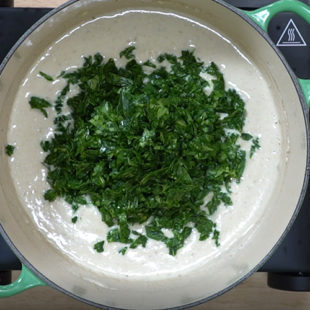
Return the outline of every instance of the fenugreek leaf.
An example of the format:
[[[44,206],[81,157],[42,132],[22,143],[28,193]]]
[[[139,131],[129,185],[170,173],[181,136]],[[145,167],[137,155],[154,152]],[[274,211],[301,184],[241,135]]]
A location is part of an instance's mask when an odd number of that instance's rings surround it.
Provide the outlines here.
[[[14,152],[15,148],[15,146],[8,144],[7,144],[5,148],[5,152],[8,156],[12,156]]]
[[[51,106],[51,104],[46,100],[45,99],[34,96],[32,96],[29,101],[29,103],[32,109],[37,109],[41,111],[45,117],[48,117],[48,115],[45,109]]]
[[[94,249],[99,253],[103,252],[104,250],[104,240],[102,241],[97,242],[94,246]]]
[[[39,74],[48,81],[54,81],[54,79],[49,75],[41,71],[40,70]]]

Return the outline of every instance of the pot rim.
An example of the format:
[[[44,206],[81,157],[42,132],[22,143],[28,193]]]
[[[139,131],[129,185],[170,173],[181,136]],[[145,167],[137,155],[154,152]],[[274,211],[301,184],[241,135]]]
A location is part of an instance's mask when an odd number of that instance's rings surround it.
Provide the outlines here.
[[[310,151],[309,120],[308,122],[309,110],[300,85],[295,74],[282,54],[268,35],[258,25],[239,9],[227,3],[223,0],[210,0],[222,6],[236,14],[256,30],[268,43],[280,59],[285,68],[289,74],[299,98],[299,102],[302,108],[304,119],[307,139],[306,152],[307,152],[306,167],[304,176],[302,189],[294,212],[281,236],[266,256],[253,268],[242,277],[227,287],[221,290],[216,293],[195,302],[180,306],[165,308],[167,310],[179,310],[200,305],[225,293],[244,281],[260,268],[264,265],[264,264],[272,255],[282,242],[291,228],[299,212],[307,190],[310,168]],[[111,307],[101,304],[96,303],[90,300],[81,297],[68,291],[50,280],[30,263],[17,248],[8,236],[1,223],[0,224],[0,232],[6,242],[21,262],[23,264],[29,268],[33,273],[51,287],[56,289],[80,301],[99,308],[110,310],[114,310],[127,309]],[[80,0],[70,0],[51,10],[31,26],[19,39],[13,46],[5,57],[0,65],[0,77],[5,67],[19,46],[27,39],[30,34],[51,17],[60,11],[76,2]]]

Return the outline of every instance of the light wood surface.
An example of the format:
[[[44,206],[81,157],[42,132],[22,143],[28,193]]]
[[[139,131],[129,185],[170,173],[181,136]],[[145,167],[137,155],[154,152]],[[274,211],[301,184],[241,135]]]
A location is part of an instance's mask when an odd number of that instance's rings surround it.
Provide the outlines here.
[[[17,7],[56,7],[66,2],[65,0],[14,0],[14,6]]]
[[[267,275],[264,273],[257,273],[229,292],[209,302],[193,308],[193,310],[261,310],[288,310],[292,309],[305,310],[310,310],[310,293],[306,293],[286,292],[272,289],[267,287]],[[49,287],[37,287],[10,298],[0,300],[0,309],[7,310],[53,310],[57,309],[74,310],[90,310],[95,308],[77,301]],[[66,1],[62,0],[15,0],[15,7],[55,7],[60,5]],[[14,272],[14,277],[17,278],[18,272]]]

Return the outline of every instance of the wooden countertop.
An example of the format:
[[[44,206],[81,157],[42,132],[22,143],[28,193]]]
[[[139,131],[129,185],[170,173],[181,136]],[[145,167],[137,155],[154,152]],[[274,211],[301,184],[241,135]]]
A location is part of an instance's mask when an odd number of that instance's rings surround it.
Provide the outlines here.
[[[66,2],[67,1],[61,0],[14,0],[14,6],[17,7],[56,7]]]
[[[194,310],[268,310],[288,310],[292,309],[305,310],[310,310],[310,292],[304,293],[287,292],[272,289],[267,287],[267,275],[264,273],[256,273],[241,284],[222,296],[215,299],[205,304],[192,308]],[[56,309],[77,310],[95,309],[95,308],[79,302],[49,287],[37,287],[10,298],[0,300],[0,309],[11,310],[28,310],[52,310]],[[64,0],[15,0],[15,7],[55,7],[65,2]],[[14,277],[17,278],[18,272],[14,272]]]

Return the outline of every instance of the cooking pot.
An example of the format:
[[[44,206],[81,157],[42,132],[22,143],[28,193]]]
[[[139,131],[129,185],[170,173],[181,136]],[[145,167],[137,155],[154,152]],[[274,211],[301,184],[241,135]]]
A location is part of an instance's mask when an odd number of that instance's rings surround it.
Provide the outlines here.
[[[23,264],[22,271],[17,281],[9,285],[0,287],[0,297],[10,296],[32,287],[42,285],[49,285],[79,300],[98,307],[107,308],[145,309],[182,308],[193,306],[211,299],[224,293],[245,279],[262,266],[282,240],[296,217],[304,196],[307,185],[309,165],[308,114],[307,104],[310,104],[310,80],[297,79],[285,60],[276,47],[266,34],[269,21],[279,12],[288,11],[295,12],[310,23],[310,8],[303,3],[293,0],[283,0],[251,12],[246,12],[235,8],[220,0],[168,0],[164,1],[138,0],[117,1],[113,0],[72,0],[50,12],[29,29],[15,45],[6,57],[0,67],[0,118],[0,138],[2,151],[0,161],[0,232]],[[130,279],[124,280],[91,274],[65,257],[50,244],[31,222],[16,194],[9,171],[8,158],[3,151],[7,142],[8,122],[14,99],[22,78],[41,52],[69,29],[96,16],[104,15],[116,7],[122,9],[131,8],[163,10],[197,18],[214,28],[234,43],[259,66],[260,70],[268,77],[275,101],[285,113],[285,124],[283,132],[290,144],[290,149],[286,156],[286,160],[277,183],[274,187],[268,206],[251,235],[250,241],[240,240],[241,245],[231,253],[224,252],[214,264],[192,272],[179,280],[159,279],[153,281],[147,278],[134,282]],[[216,270],[223,270],[220,277]]]

